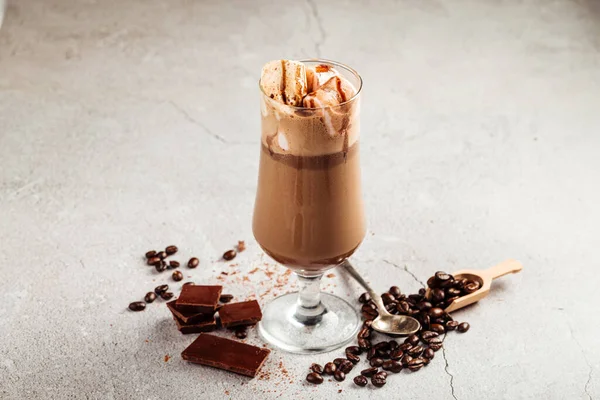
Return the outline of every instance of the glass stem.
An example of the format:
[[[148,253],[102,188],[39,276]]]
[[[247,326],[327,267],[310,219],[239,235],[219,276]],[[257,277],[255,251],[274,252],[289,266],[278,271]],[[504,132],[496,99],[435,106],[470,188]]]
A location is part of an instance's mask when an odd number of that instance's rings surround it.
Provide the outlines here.
[[[327,311],[321,302],[320,289],[320,284],[323,274],[307,276],[297,273],[299,288],[298,297],[294,318],[303,325],[315,325],[321,322],[323,316]]]

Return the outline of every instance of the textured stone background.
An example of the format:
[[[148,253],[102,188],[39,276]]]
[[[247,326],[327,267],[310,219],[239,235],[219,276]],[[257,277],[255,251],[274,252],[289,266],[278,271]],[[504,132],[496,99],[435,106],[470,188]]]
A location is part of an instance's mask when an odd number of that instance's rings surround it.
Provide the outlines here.
[[[195,338],[178,334],[164,304],[152,303],[144,313],[129,313],[127,304],[166,279],[144,266],[140,256],[147,250],[173,243],[181,246],[181,260],[196,254],[203,260],[200,269],[184,272],[196,282],[224,282],[237,297],[256,295],[263,301],[292,288],[281,269],[262,256],[250,230],[259,146],[258,76],[261,65],[270,59],[321,56],[348,63],[364,75],[362,161],[370,231],[354,260],[379,291],[396,282],[406,291],[419,289],[421,281],[438,269],[484,268],[510,257],[521,259],[525,271],[496,283],[489,298],[455,316],[472,324],[469,334],[450,336],[432,364],[418,373],[394,375],[376,395],[408,399],[600,399],[600,320],[597,309],[600,232],[600,2],[592,0],[505,0],[301,1],[11,0],[0,36],[0,399],[28,399],[369,398],[375,391],[355,388],[350,381],[309,386],[302,380],[311,361],[324,362],[341,355],[293,356],[274,350],[261,377],[254,380],[183,362],[178,354]],[[335,270],[335,278],[325,278],[326,289],[352,298],[360,291]],[[217,259],[240,238],[250,246],[232,268]],[[262,344],[253,331],[247,342]]]

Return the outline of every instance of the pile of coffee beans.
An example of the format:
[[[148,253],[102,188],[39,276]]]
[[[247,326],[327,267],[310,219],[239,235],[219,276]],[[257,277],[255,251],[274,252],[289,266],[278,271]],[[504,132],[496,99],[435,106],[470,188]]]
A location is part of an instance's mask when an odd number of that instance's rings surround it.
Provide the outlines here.
[[[343,381],[345,377],[361,359],[363,353],[370,367],[363,370],[352,379],[357,386],[363,387],[368,385],[369,379],[374,388],[386,385],[388,373],[398,373],[404,370],[415,372],[428,365],[442,347],[446,332],[456,330],[464,334],[470,327],[467,322],[457,323],[444,309],[456,298],[474,291],[477,283],[469,280],[457,279],[443,272],[437,272],[427,281],[431,295],[426,297],[427,291],[423,288],[416,294],[404,295],[398,287],[394,286],[380,296],[386,308],[391,314],[412,316],[420,322],[421,328],[417,333],[406,337],[401,344],[396,340],[383,341],[372,343],[372,322],[378,315],[377,308],[368,293],[361,294],[358,300],[362,304],[361,311],[364,321],[357,337],[357,345],[345,348],[345,358],[337,358],[323,367],[318,364],[312,364],[306,379],[309,383],[318,384],[323,382],[323,374],[332,375],[338,381]],[[437,297],[433,299],[433,290],[438,290]],[[343,373],[336,376],[337,370]]]

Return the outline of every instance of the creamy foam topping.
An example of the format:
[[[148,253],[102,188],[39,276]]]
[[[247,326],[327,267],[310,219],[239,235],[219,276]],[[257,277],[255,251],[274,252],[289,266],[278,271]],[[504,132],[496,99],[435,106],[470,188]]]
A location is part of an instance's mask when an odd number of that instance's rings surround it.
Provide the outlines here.
[[[329,65],[305,66],[301,63],[287,60],[276,60],[266,64],[263,68],[261,79],[261,86],[265,96],[261,96],[262,132],[262,142],[272,153],[302,156],[313,156],[345,152],[358,140],[359,124],[358,99],[346,104],[356,93],[354,86],[342,75]]]

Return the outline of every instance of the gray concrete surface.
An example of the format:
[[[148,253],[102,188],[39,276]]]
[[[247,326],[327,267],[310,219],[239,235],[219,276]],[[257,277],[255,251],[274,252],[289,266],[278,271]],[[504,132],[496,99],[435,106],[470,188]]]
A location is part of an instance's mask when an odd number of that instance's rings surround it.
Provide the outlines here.
[[[417,399],[600,399],[600,354],[598,300],[600,217],[600,3],[592,0],[507,0],[299,1],[11,0],[0,36],[0,399],[384,398]],[[262,255],[251,234],[250,222],[256,181],[259,141],[257,81],[261,64],[271,59],[312,57],[332,58],[353,65],[364,77],[362,158],[370,233],[354,260],[380,291],[395,283],[410,291],[437,269],[483,268],[510,257],[521,259],[526,269],[495,284],[491,295],[478,305],[455,315],[473,325],[468,335],[451,335],[432,364],[418,373],[393,376],[380,390],[356,389],[350,381],[313,387],[302,381],[308,365],[338,357],[341,351],[310,357],[289,355],[274,349],[261,377],[254,380],[185,363],[179,355],[196,335],[180,336],[161,301],[141,313],[128,312],[126,305],[166,279],[145,267],[140,257],[146,250],[174,243],[181,247],[180,261],[195,254],[203,260],[200,269],[185,271],[189,281],[222,283],[239,298],[255,295],[263,301],[293,288],[292,281],[269,292],[269,288],[285,281],[284,271]],[[359,288],[335,270],[335,277],[325,279],[326,289],[353,298]],[[240,238],[249,244],[232,267],[217,259]],[[253,331],[247,342],[262,344]]]

